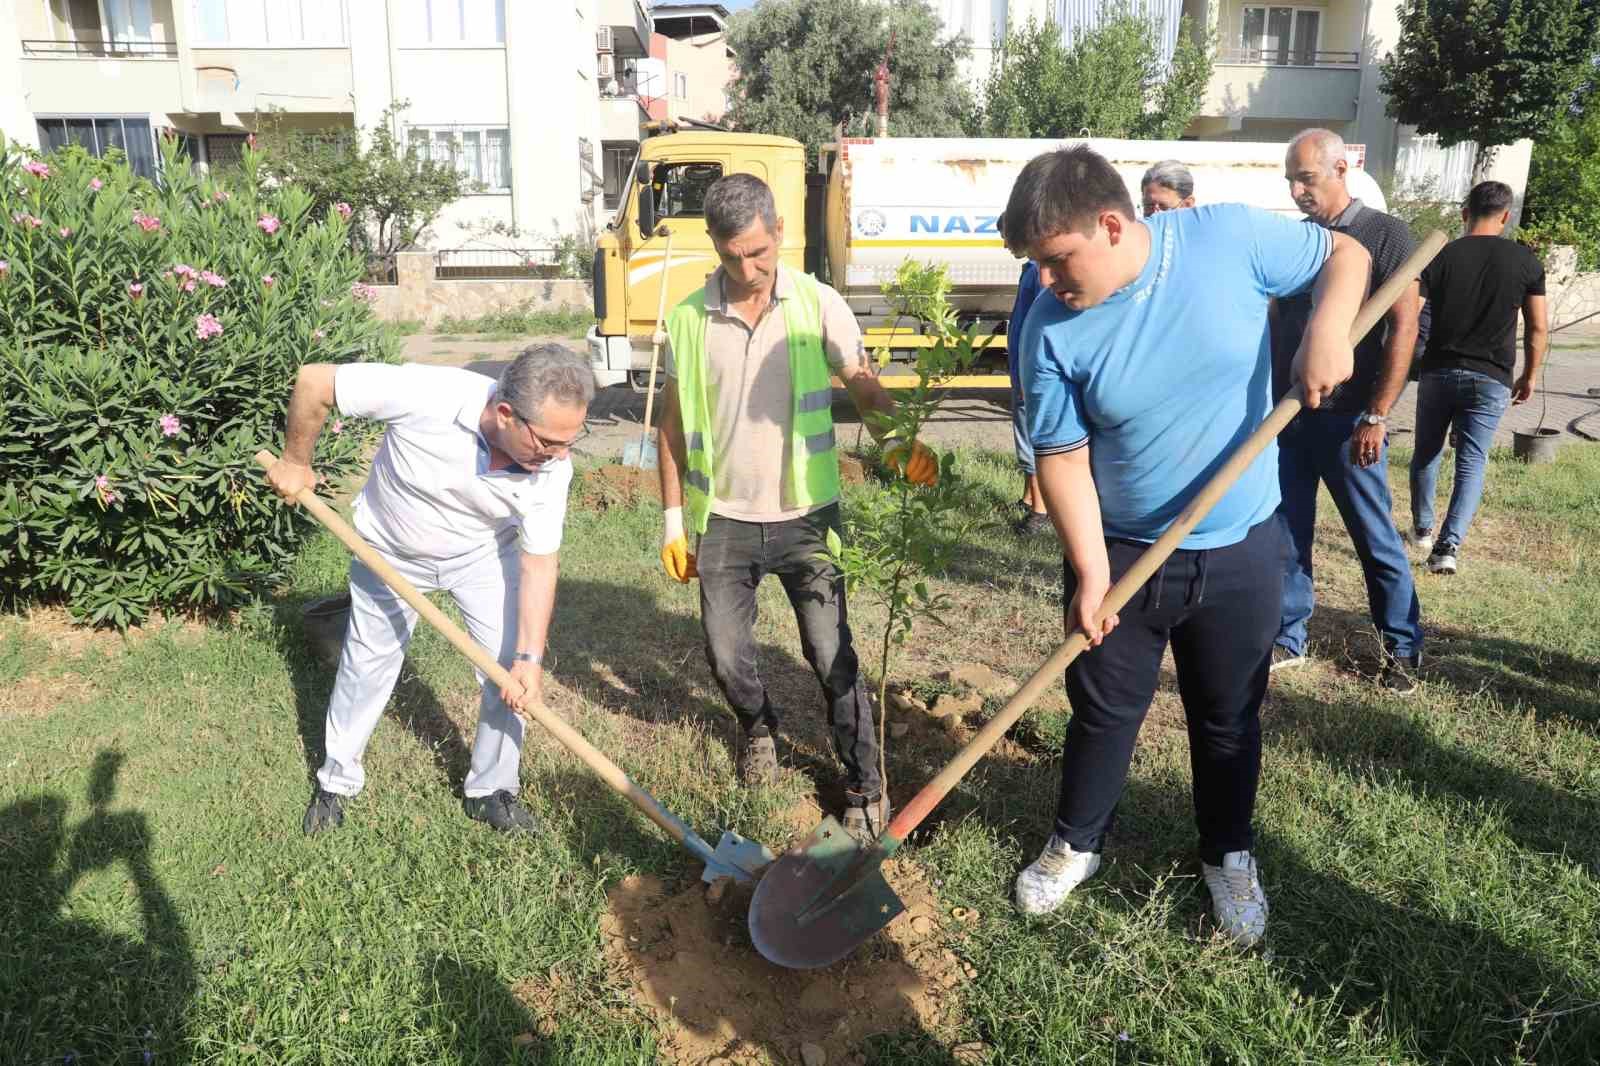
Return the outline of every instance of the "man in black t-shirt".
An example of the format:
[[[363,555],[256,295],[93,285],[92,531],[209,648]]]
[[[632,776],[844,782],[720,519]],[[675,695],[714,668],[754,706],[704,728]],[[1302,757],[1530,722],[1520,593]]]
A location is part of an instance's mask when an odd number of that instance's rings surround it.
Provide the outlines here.
[[[1544,268],[1529,249],[1501,237],[1514,196],[1503,182],[1485,181],[1472,189],[1462,211],[1466,234],[1449,244],[1424,271],[1421,284],[1432,309],[1432,325],[1419,376],[1415,452],[1409,468],[1415,544],[1428,555],[1428,570],[1439,575],[1456,573],[1459,552],[1481,497],[1488,450],[1507,405],[1525,403],[1535,387],[1548,340]],[[1452,425],[1456,431],[1456,475],[1445,519],[1436,536],[1433,529],[1436,476],[1445,438]],[[1513,382],[1518,311],[1524,319],[1524,370]]]
[[[1416,690],[1423,643],[1419,604],[1405,547],[1394,521],[1387,472],[1386,431],[1389,411],[1405,387],[1413,356],[1419,300],[1413,284],[1392,307],[1385,319],[1355,346],[1354,374],[1316,409],[1302,411],[1279,438],[1280,515],[1289,539],[1279,629],[1272,653],[1272,671],[1304,663],[1307,650],[1307,625],[1315,606],[1312,576],[1312,553],[1319,482],[1326,485],[1341,515],[1362,566],[1372,619],[1386,653],[1379,681],[1390,692],[1403,695]],[[1388,280],[1414,249],[1408,225],[1351,197],[1345,177],[1348,166],[1341,137],[1323,128],[1298,134],[1286,154],[1286,175],[1292,197],[1308,221],[1354,238],[1370,252],[1372,264],[1368,295]],[[1310,312],[1310,298],[1298,296],[1279,300],[1273,328],[1275,396],[1290,388],[1289,362],[1300,343]]]

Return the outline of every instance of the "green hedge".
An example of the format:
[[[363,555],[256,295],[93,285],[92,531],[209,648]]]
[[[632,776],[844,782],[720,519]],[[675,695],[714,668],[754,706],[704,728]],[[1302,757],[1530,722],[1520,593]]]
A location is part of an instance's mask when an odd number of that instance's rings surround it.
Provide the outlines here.
[[[97,160],[75,147],[35,160],[0,142],[0,471],[0,593],[10,607],[29,600],[62,602],[82,621],[125,626],[156,610],[208,609],[247,600],[276,579],[309,526],[304,517],[278,505],[251,458],[258,448],[280,446],[288,394],[301,363],[393,359],[394,340],[371,312],[339,211],[310,218],[310,199],[295,187],[261,188],[254,153],[247,149],[237,185],[224,186],[194,175],[172,141],[164,144],[160,184],[137,178],[119,160]],[[318,470],[335,479],[354,470],[371,431],[325,433],[317,456]]]

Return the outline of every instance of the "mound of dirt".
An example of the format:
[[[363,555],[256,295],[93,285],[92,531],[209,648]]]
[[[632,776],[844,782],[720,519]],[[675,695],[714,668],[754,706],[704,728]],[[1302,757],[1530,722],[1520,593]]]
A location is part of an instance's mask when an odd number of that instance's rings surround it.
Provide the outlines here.
[[[850,1064],[865,1061],[855,1052],[870,1036],[918,1028],[935,1035],[950,1030],[957,989],[970,970],[945,944],[946,922],[929,888],[913,865],[891,861],[883,867],[887,878],[906,905],[906,912],[846,960],[820,971],[792,971],[767,963],[752,946],[746,924],[753,887],[724,882],[672,887],[653,877],[627,877],[613,889],[601,926],[608,960],[639,1001],[663,1022],[662,1060],[686,1066],[739,1066],[756,1063]]]
[[[618,464],[608,464],[586,473],[582,479],[578,494],[578,504],[590,510],[604,511],[614,507],[630,508],[645,500],[660,501],[659,475],[656,471]]]

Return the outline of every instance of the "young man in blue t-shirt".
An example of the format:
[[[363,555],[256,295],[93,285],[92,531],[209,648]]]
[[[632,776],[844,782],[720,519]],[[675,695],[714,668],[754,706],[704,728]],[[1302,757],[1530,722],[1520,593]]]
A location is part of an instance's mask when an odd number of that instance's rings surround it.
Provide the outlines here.
[[[1253,945],[1264,934],[1267,906],[1254,859],[1252,819],[1261,755],[1259,717],[1280,603],[1283,542],[1274,514],[1279,501],[1275,448],[1262,454],[1150,581],[1116,616],[1095,618],[1112,583],[1163,531],[1270,411],[1271,368],[1266,302],[1313,287],[1314,308],[1293,365],[1307,406],[1314,407],[1353,370],[1349,332],[1365,292],[1370,259],[1349,237],[1238,205],[1209,206],[1137,220],[1127,188],[1109,163],[1084,145],[1038,156],[1020,174],[1005,210],[1007,245],[1039,264],[1042,282],[1057,298],[1036,300],[1022,331],[1024,400],[1042,493],[1064,549],[1065,629],[1084,631],[1093,645],[1066,673],[1072,712],[1063,751],[1063,779],[1054,831],[1042,855],[1017,878],[1017,905],[1028,914],[1049,912],[1098,868],[1102,841],[1125,783],[1136,736],[1156,689],[1164,649],[1171,643],[1189,728],[1200,851],[1218,927],[1238,944]]]

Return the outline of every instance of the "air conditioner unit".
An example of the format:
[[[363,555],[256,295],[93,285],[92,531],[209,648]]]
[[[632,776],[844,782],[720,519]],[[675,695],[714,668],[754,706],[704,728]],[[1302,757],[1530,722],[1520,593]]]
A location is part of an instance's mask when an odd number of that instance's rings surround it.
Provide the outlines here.
[[[613,36],[613,28],[609,26],[600,26],[596,34],[596,51],[602,53],[609,53],[614,51]]]
[[[610,54],[601,54],[597,57],[598,79],[603,83],[615,77],[615,63],[614,56]]]

